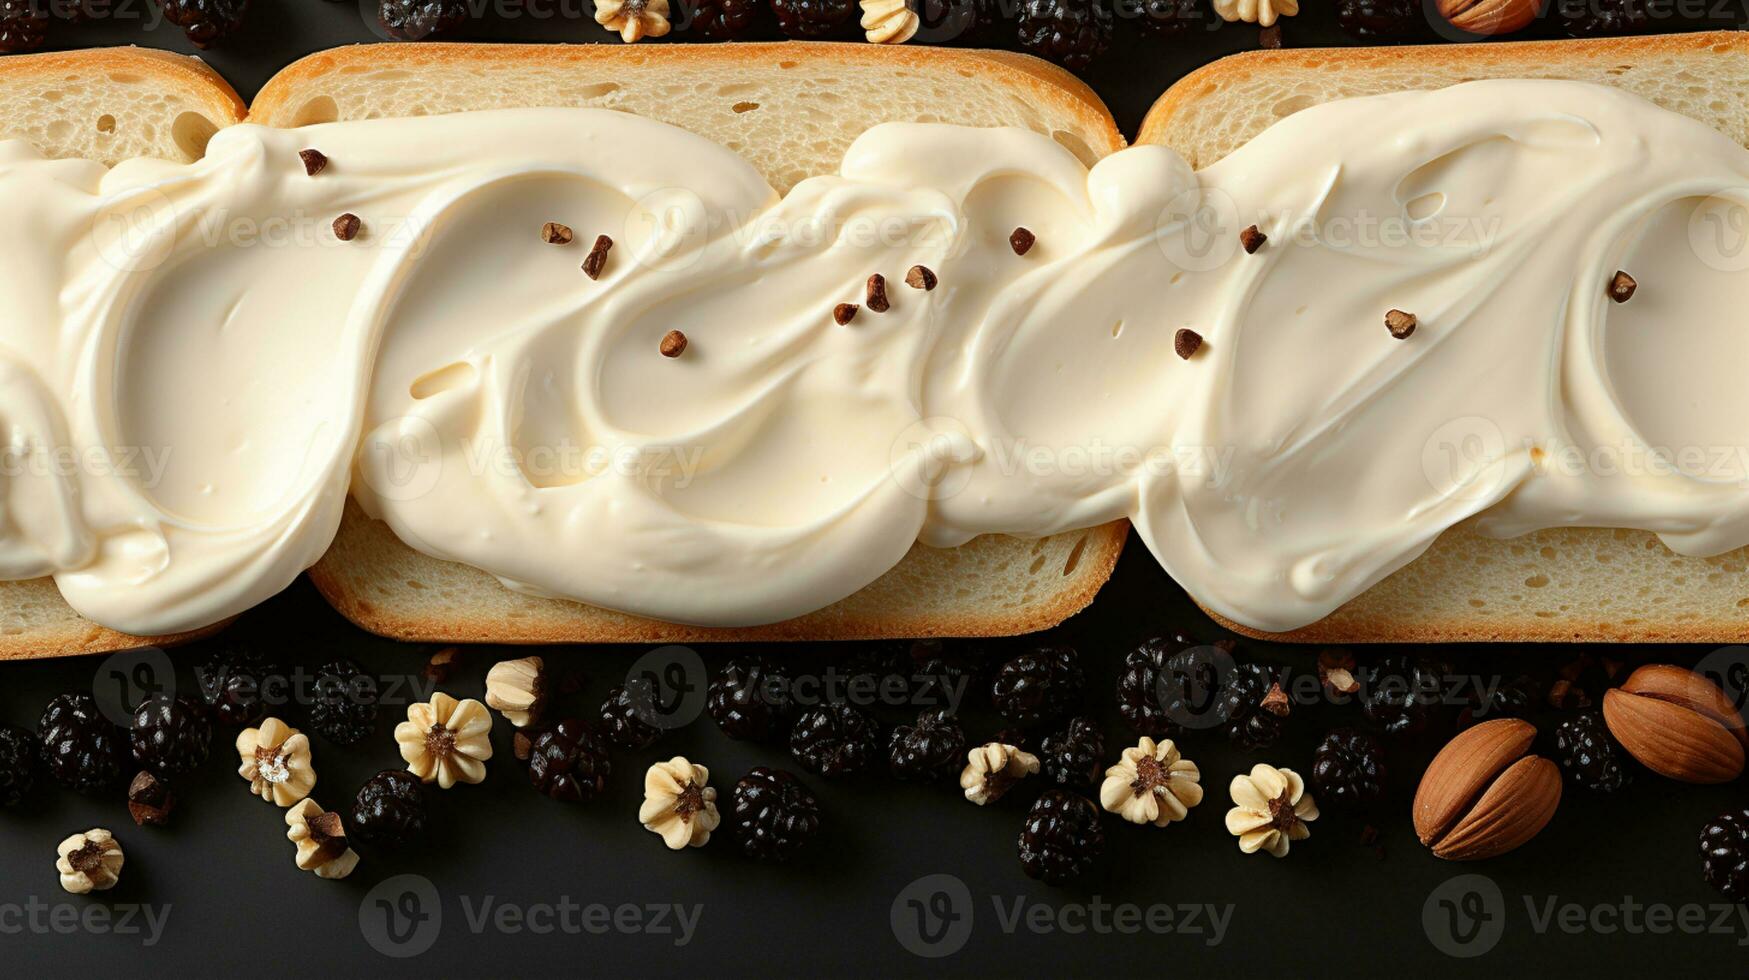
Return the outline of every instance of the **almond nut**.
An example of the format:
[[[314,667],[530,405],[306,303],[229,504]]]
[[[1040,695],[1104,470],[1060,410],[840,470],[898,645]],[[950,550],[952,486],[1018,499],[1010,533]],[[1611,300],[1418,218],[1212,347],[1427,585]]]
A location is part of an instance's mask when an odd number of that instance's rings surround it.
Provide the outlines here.
[[[1541,0],[1437,0],[1437,11],[1453,26],[1468,33],[1480,35],[1502,35],[1512,33],[1529,26],[1536,18],[1542,5]]]
[[[1423,777],[1413,802],[1413,820],[1418,837],[1438,857],[1449,860],[1480,860],[1509,852],[1529,841],[1546,826],[1558,807],[1563,787],[1558,767],[1546,759],[1526,754],[1537,736],[1535,726],[1518,719],[1500,719],[1475,726],[1458,735],[1435,757]]]
[[[1715,701],[1701,686],[1712,687],[1708,681],[1680,668],[1639,669],[1622,688],[1606,692],[1603,703],[1603,715],[1611,735],[1637,760],[1658,774],[1686,783],[1715,784],[1731,781],[1743,772],[1746,750],[1740,739],[1741,720],[1733,710],[1725,714],[1728,705],[1714,686]],[[1693,681],[1679,677],[1670,670],[1689,674]]]

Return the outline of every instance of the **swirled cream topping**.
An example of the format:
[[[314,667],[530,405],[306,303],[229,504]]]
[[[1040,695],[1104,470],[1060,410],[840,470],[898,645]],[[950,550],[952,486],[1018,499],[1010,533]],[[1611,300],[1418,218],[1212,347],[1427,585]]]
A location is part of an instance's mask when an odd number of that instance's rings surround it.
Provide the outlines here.
[[[1040,536],[1129,516],[1163,566],[1203,604],[1249,626],[1278,631],[1315,621],[1417,555],[1443,530],[1472,516],[1501,536],[1559,524],[1649,528],[1683,554],[1749,545],[1749,323],[1749,152],[1709,128],[1612,89],[1558,81],[1489,81],[1329,104],[1298,112],[1200,174],[1162,146],[1132,147],[1087,168],[1046,137],[1010,130],[884,124],[856,141],[837,175],[809,179],[781,197],[733,152],[680,130],[622,114],[587,110],[514,110],[274,130],[245,124],[220,132],[194,164],[46,161],[21,143],[1,144],[0,403],[7,452],[0,482],[0,578],[53,575],[73,608],[101,624],[141,635],[179,631],[232,616],[282,589],[329,546],[348,491],[415,549],[490,571],[511,587],[669,620],[725,626],[781,620],[837,601],[892,568],[915,541],[950,547],[987,532]],[[312,176],[302,149],[328,159]]]

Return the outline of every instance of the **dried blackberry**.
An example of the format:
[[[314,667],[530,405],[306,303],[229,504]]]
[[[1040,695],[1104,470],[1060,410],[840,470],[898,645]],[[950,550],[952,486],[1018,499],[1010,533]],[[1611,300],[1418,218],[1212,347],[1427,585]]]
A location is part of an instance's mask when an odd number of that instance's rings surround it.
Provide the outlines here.
[[[197,673],[201,696],[219,724],[241,727],[254,725],[267,716],[270,697],[285,680],[284,670],[270,663],[258,650],[239,648],[215,653]]]
[[[1018,846],[1020,860],[1026,875],[1053,884],[1063,884],[1076,878],[1090,866],[1103,850],[1105,839],[1100,823],[1098,807],[1084,797],[1059,789],[1046,789],[1032,806],[1024,822]]]
[[[147,698],[134,710],[130,737],[133,759],[143,769],[166,782],[193,771],[206,762],[210,754],[214,726],[205,709],[190,699],[158,694]]]
[[[1344,32],[1361,39],[1398,39],[1414,37],[1424,33],[1427,23],[1422,0],[1337,0],[1336,6],[1338,24]]]
[[[1574,782],[1592,792],[1612,794],[1622,789],[1627,783],[1629,774],[1600,714],[1596,712],[1588,712],[1563,721],[1554,730],[1555,758]]]
[[[1079,706],[1083,698],[1084,678],[1077,651],[1066,646],[1045,646],[1011,659],[1000,668],[992,684],[992,703],[1006,720],[1022,726],[1033,726],[1064,716]]]
[[[49,703],[39,723],[38,731],[45,768],[59,784],[82,793],[94,794],[114,786],[119,782],[128,763],[128,744],[125,731],[103,715],[94,697],[88,693],[71,693],[58,696]]]
[[[41,744],[35,734],[20,726],[0,726],[0,806],[10,807],[18,805],[34,787]]]
[[[691,17],[686,26],[688,32],[710,40],[737,40],[763,33],[770,21],[769,8],[765,0],[696,0],[693,6]]]
[[[1749,809],[1724,813],[1703,827],[1699,840],[1702,862],[1702,874],[1706,881],[1729,899],[1736,902],[1749,902]]]
[[[402,40],[419,40],[452,32],[464,24],[469,12],[466,0],[380,0],[378,11],[378,22],[391,37]]]
[[[763,861],[786,861],[818,834],[821,821],[820,811],[816,800],[804,784],[790,772],[761,766],[754,769],[736,783],[731,795],[730,814],[735,837],[746,856]]]
[[[1577,38],[1631,34],[1644,31],[1650,23],[1647,0],[1556,0],[1554,7],[1555,16],[1569,35]]]
[[[1488,691],[1486,698],[1472,709],[1473,720],[1488,720],[1505,717],[1525,719],[1537,710],[1544,698],[1545,692],[1540,682],[1530,675],[1521,675]]]
[[[1418,657],[1392,656],[1382,658],[1362,672],[1363,697],[1362,702],[1363,713],[1387,735],[1400,736],[1421,734],[1442,726],[1451,712],[1446,704],[1445,679],[1450,673],[1450,666],[1440,661]]]
[[[648,695],[649,687],[641,688],[646,693],[642,696],[633,693],[623,684],[610,690],[600,709],[601,728],[612,743],[624,749],[635,750],[646,748],[655,743],[663,733],[662,729],[651,724],[647,719],[654,716],[654,708]]]
[[[1047,782],[1061,786],[1089,790],[1097,784],[1104,769],[1105,747],[1103,735],[1096,723],[1090,718],[1078,717],[1069,721],[1065,729],[1044,737],[1039,755],[1042,772]]]
[[[794,38],[827,38],[848,33],[850,28],[857,22],[859,7],[857,0],[769,0],[779,29],[786,36]]]
[[[1136,734],[1157,738],[1174,734],[1179,727],[1167,713],[1165,702],[1167,666],[1172,657],[1196,644],[1181,632],[1147,639],[1126,655],[1118,680],[1116,694],[1119,713]]]
[[[1370,735],[1347,728],[1340,728],[1328,733],[1315,751],[1310,778],[1318,801],[1352,812],[1364,811],[1383,798],[1386,776],[1382,745]]]
[[[790,737],[791,753],[809,770],[827,778],[852,775],[869,769],[879,756],[881,742],[878,722],[861,710],[848,704],[835,703],[818,706],[803,713],[797,720]]]
[[[707,690],[707,710],[726,736],[736,740],[774,741],[786,737],[797,709],[793,699],[793,680],[788,670],[776,662],[762,657],[730,659],[714,676]]]
[[[419,779],[405,769],[393,769],[380,772],[368,780],[358,792],[348,826],[349,838],[369,849],[384,852],[403,850],[421,841],[426,834],[427,818],[425,792]]]
[[[957,719],[945,708],[920,712],[914,725],[900,725],[892,731],[889,741],[889,767],[892,774],[899,779],[926,781],[945,779],[957,774],[965,764],[967,748],[965,735]]]
[[[534,740],[529,761],[529,779],[537,790],[553,799],[565,802],[587,802],[602,793],[612,767],[607,737],[583,720],[567,719],[541,732]]]
[[[1187,34],[1201,22],[1203,15],[1199,9],[1201,0],[1141,0],[1140,4],[1133,8],[1140,26],[1146,33],[1163,38],[1178,38]]]
[[[1288,700],[1279,686],[1276,671],[1260,663],[1237,664],[1227,685],[1220,694],[1225,731],[1232,742],[1246,749],[1255,750],[1271,747],[1279,740],[1286,726],[1289,709]]]
[[[164,17],[169,22],[181,28],[193,45],[205,49],[241,28],[249,0],[159,0]]]
[[[308,713],[310,727],[336,745],[350,745],[358,743],[373,734],[377,721],[379,692],[376,680],[351,660],[336,660],[321,667],[312,686],[310,707]]]
[[[0,0],[0,53],[24,53],[40,49],[46,42],[50,18],[48,9],[41,0]]]
[[[1106,0],[1024,0],[1019,9],[1017,28],[1019,44],[1023,49],[1075,71],[1083,70],[1109,46],[1113,31],[1113,14]]]

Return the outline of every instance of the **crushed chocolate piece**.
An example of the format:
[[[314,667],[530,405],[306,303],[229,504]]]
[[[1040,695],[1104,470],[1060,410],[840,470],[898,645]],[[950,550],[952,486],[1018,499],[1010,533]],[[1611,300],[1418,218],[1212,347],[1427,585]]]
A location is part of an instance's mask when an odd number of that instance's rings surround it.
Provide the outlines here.
[[[936,287],[938,280],[934,272],[925,266],[915,265],[906,274],[905,283],[912,288],[930,291]]]
[[[890,305],[887,295],[885,277],[878,273],[870,276],[866,283],[867,307],[871,312],[884,313],[890,309]]]
[[[1618,270],[1613,277],[1608,285],[1608,294],[1611,300],[1618,304],[1624,303],[1631,299],[1637,288],[1637,283],[1635,279],[1624,271]]]
[[[149,772],[142,770],[133,779],[128,789],[127,800],[128,811],[138,826],[161,826],[167,824],[174,800],[168,786]]]
[[[662,338],[659,345],[659,350],[663,357],[676,358],[681,356],[688,347],[688,339],[685,334],[678,330],[670,330]]]
[[[1174,351],[1180,357],[1187,360],[1193,356],[1200,348],[1203,339],[1200,334],[1188,329],[1178,329],[1174,337]]]
[[[442,683],[448,679],[452,666],[459,659],[459,650],[454,647],[446,647],[432,654],[422,672],[426,678],[438,683]]]
[[[591,250],[584,260],[582,267],[583,272],[593,281],[599,278],[605,266],[607,255],[614,243],[608,235],[599,235],[595,241]]]
[[[835,306],[832,313],[835,323],[842,326],[850,323],[855,317],[859,308],[856,304],[840,303]]]
[[[1024,227],[1016,227],[1009,237],[1009,242],[1016,255],[1024,256],[1032,249],[1036,242],[1036,237],[1031,231]]]
[[[1385,324],[1391,336],[1398,340],[1406,339],[1413,334],[1418,324],[1418,320],[1415,315],[1398,310],[1392,309],[1385,314]]]
[[[1282,28],[1280,23],[1259,29],[1259,47],[1268,50],[1277,50],[1283,46],[1282,37]]]
[[[544,243],[556,245],[568,245],[574,240],[574,234],[571,228],[561,223],[548,221],[542,225],[541,232],[541,239]]]
[[[304,149],[298,153],[308,176],[315,176],[321,173],[326,167],[329,161],[326,155],[315,149]]]
[[[1254,224],[1242,230],[1239,236],[1242,247],[1247,254],[1255,254],[1267,240],[1267,236],[1261,232],[1258,226]]]
[[[356,238],[361,228],[361,220],[357,215],[350,213],[344,213],[333,221],[333,231],[337,239],[344,242],[350,242]]]

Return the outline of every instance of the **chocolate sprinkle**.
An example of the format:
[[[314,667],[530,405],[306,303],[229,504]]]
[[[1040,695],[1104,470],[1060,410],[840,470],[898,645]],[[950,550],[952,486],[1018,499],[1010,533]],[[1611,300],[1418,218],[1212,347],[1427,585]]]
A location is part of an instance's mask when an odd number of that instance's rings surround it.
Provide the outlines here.
[[[886,281],[881,274],[873,274],[867,281],[867,306],[872,312],[883,313],[891,309],[886,290]]]
[[[1203,339],[1201,335],[1194,331],[1187,329],[1178,329],[1174,337],[1174,351],[1182,359],[1188,360],[1199,350]]]
[[[1261,232],[1258,226],[1254,224],[1242,230],[1239,236],[1241,244],[1247,254],[1255,254],[1267,241],[1267,236]]]
[[[1036,237],[1031,231],[1024,227],[1017,227],[1009,237],[1009,242],[1016,255],[1024,256],[1031,250],[1036,242]]]
[[[350,213],[345,213],[334,220],[332,227],[335,235],[340,241],[347,242],[354,240],[357,236],[361,228],[361,220],[357,215]]]
[[[1611,300],[1618,304],[1624,303],[1631,299],[1637,288],[1637,281],[1626,272],[1617,270],[1608,286],[1608,294]]]
[[[607,255],[614,243],[608,235],[599,235],[591,250],[584,260],[582,267],[583,272],[592,280],[598,279],[604,269]]]
[[[854,319],[859,308],[856,304],[840,303],[835,306],[832,312],[834,321],[839,325],[847,325]]]
[[[670,330],[662,338],[659,345],[659,350],[663,357],[676,358],[682,355],[688,346],[688,340],[685,334],[678,330]]]
[[[1385,314],[1385,324],[1392,337],[1399,340],[1406,339],[1413,334],[1418,324],[1417,316],[1393,308]]]
[[[915,265],[907,272],[905,283],[912,288],[930,291],[936,287],[938,280],[934,272],[925,266]]]
[[[321,173],[329,162],[327,156],[316,149],[304,149],[298,153],[308,176],[315,176]]]
[[[561,223],[548,221],[542,225],[541,232],[541,239],[544,243],[556,245],[568,245],[573,241],[574,235],[571,228]]]

